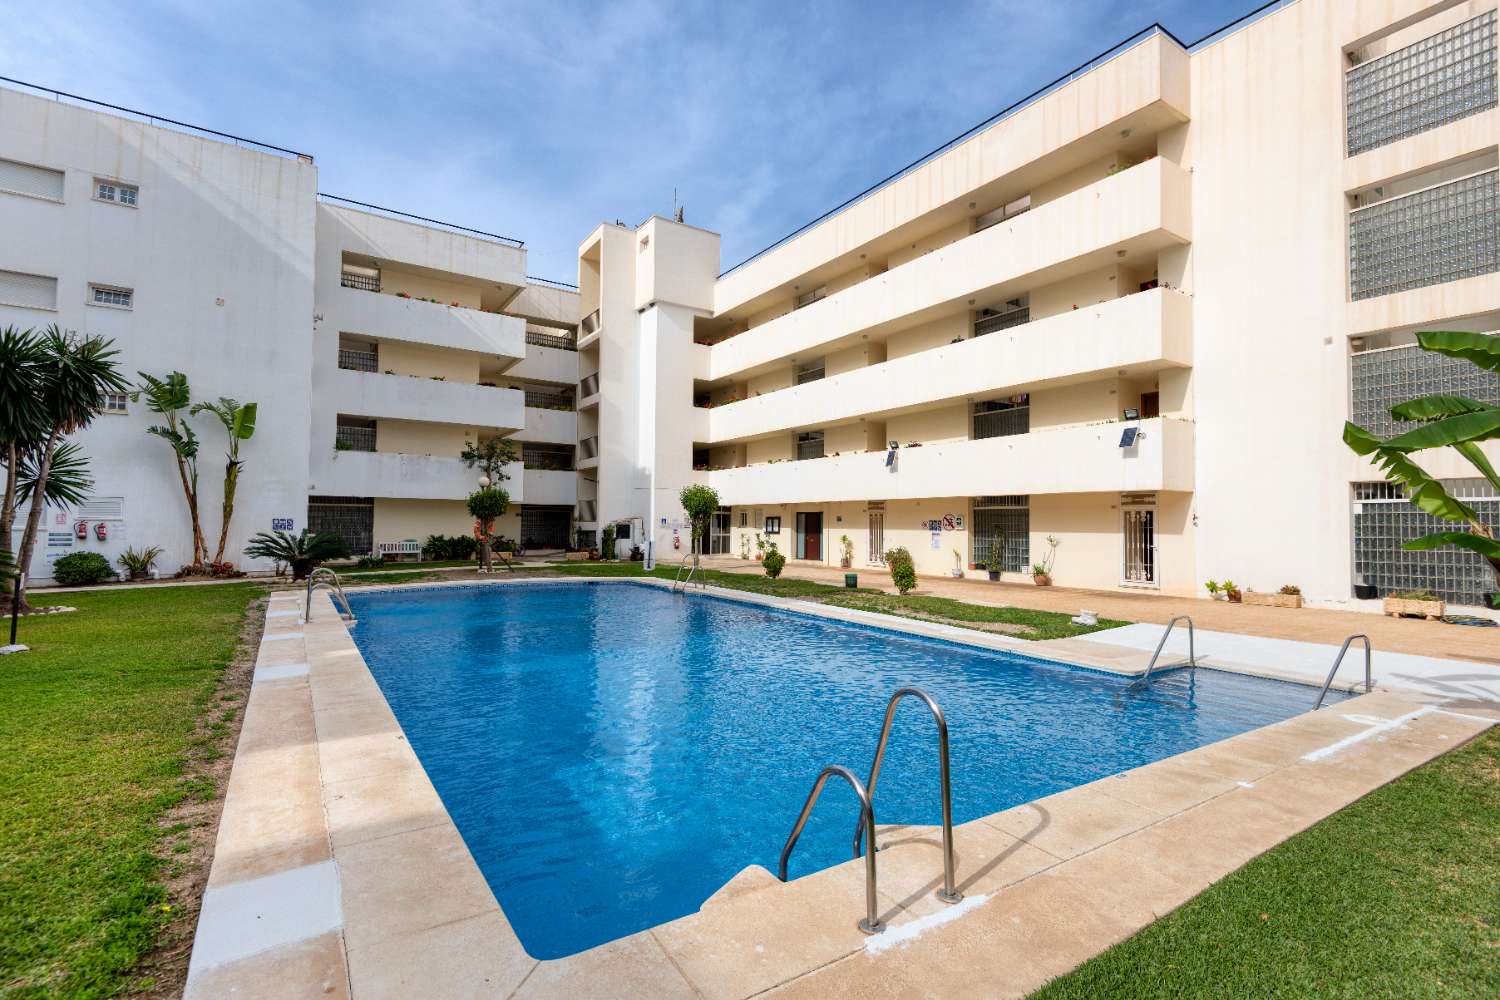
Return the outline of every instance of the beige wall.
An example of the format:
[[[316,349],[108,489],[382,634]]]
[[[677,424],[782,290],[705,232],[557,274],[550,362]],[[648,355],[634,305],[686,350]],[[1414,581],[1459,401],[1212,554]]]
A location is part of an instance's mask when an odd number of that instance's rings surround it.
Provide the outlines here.
[[[1031,394],[1030,424],[1033,430],[1100,422],[1121,419],[1123,411],[1121,400],[1122,385],[1120,379],[1108,379],[1088,383],[1038,391]]]
[[[964,218],[890,252],[888,259],[888,266],[893,268],[961,239],[975,231],[972,219]]]
[[[384,419],[376,421],[376,450],[382,452],[396,452],[408,454],[456,458],[461,454],[467,440],[474,437],[475,432],[458,425]]]
[[[432,298],[445,305],[457,302],[461,306],[474,309],[480,308],[482,290],[477,286],[441,278],[396,267],[382,267],[381,272],[381,291],[385,294],[405,293],[414,298]]]
[[[1030,319],[1034,321],[1107,301],[1137,288],[1125,289],[1123,268],[1112,266],[1032,290],[1029,301]]]
[[[970,435],[970,411],[968,404],[947,406],[891,417],[886,420],[886,438],[899,441],[903,446],[913,442],[927,444],[968,439]]]
[[[787,460],[792,456],[794,448],[794,436],[784,434],[752,441],[746,443],[746,465],[753,465],[776,460]]]
[[[473,530],[474,520],[468,512],[464,501],[375,498],[374,503],[374,539],[375,543],[399,541],[414,538],[422,541],[430,534],[456,535],[471,535]],[[496,521],[495,533],[514,539],[519,535],[520,519],[518,509],[513,505],[512,510]]]
[[[971,321],[968,313],[957,313],[890,336],[885,342],[886,361],[939,347],[968,336],[971,330]]]
[[[479,381],[480,355],[455,351],[447,351],[399,341],[385,341],[378,344],[378,366],[380,371],[403,375],[429,378],[440,377],[447,381],[474,384]]]

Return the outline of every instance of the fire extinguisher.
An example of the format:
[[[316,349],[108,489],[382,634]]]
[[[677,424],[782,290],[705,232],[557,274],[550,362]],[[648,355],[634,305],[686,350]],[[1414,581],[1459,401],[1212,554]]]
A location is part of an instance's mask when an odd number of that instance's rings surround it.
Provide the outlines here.
[[[108,531],[106,523],[102,522],[98,522],[95,526],[94,531],[96,539],[102,542],[106,540],[108,536]]]
[[[74,529],[76,539],[80,541],[86,541],[88,536],[88,524],[84,521],[79,521],[75,523]]]

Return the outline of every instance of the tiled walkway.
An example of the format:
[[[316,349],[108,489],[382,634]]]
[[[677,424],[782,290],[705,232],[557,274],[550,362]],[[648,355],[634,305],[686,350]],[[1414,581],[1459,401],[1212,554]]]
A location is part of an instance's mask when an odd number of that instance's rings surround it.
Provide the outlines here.
[[[986,605],[1009,606],[1074,614],[1085,608],[1107,618],[1164,624],[1176,615],[1190,614],[1199,629],[1338,646],[1351,633],[1367,633],[1377,649],[1445,659],[1460,659],[1500,666],[1500,630],[1453,625],[1416,619],[1391,619],[1375,613],[1309,608],[1285,609],[1138,593],[1035,586],[923,576],[919,580],[918,592]],[[782,576],[842,585],[844,570],[809,564],[788,563]],[[896,593],[888,571],[878,568],[856,567],[860,586]],[[712,556],[704,561],[710,568],[731,572],[762,573],[758,562]]]

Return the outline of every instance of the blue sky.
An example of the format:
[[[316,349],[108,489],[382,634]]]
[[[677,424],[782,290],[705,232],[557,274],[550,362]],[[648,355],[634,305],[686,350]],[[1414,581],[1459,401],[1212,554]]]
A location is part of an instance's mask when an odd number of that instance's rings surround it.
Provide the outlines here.
[[[601,220],[637,223],[653,212],[670,213],[675,186],[688,222],[721,232],[725,268],[1154,20],[1189,41],[1248,11],[1256,0],[997,0],[939,3],[884,2],[710,3],[634,0],[615,3],[279,3],[43,3],[0,0],[0,74],[314,153],[324,191],[525,239],[533,275],[573,280],[577,243]]]

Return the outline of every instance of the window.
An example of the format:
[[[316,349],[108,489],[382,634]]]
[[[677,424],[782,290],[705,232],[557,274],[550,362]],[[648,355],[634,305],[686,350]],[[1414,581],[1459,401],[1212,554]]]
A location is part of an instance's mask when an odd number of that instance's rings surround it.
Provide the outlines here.
[[[1023,572],[1030,566],[1029,549],[1029,497],[1022,495],[979,496],[973,499],[970,538],[972,563],[986,568],[994,546],[999,543],[1003,570],[1009,572]]]
[[[118,204],[130,207],[136,207],[138,199],[138,187],[96,178],[95,183],[94,195],[96,200]]]
[[[749,528],[749,511],[743,510],[739,514],[739,528]]]
[[[9,160],[0,160],[0,191],[61,202],[64,194],[64,172]]]
[[[825,456],[824,431],[812,431],[797,434],[796,443],[796,460],[801,460],[821,458]]]
[[[820,358],[797,365],[794,381],[796,386],[823,379],[825,375],[825,358]]]
[[[94,305],[128,309],[133,308],[133,290],[114,286],[91,284],[89,288],[89,303]]]
[[[803,293],[796,298],[795,309],[800,309],[826,297],[828,293],[826,285],[815,288],[810,292]]]
[[[778,516],[767,516],[765,519],[765,526],[764,533],[768,535],[778,535],[780,532],[780,524],[781,518]]]
[[[103,412],[108,413],[124,413],[128,412],[127,403],[127,396],[122,393],[105,393]]]
[[[0,304],[49,310],[57,310],[57,279],[53,277],[8,271],[0,271]]]

